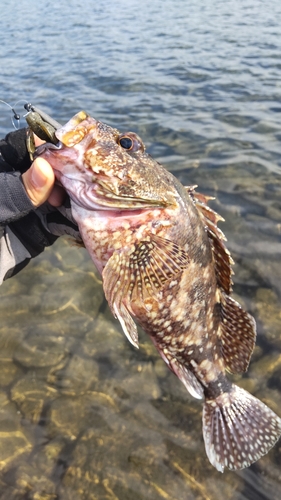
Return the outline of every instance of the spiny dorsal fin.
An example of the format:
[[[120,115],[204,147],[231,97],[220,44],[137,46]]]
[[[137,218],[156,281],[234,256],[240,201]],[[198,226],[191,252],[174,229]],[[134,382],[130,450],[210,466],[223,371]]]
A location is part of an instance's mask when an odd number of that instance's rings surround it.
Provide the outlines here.
[[[130,303],[133,296],[140,298],[143,302],[146,297],[154,295],[159,292],[165,283],[171,280],[188,265],[189,259],[185,251],[177,245],[170,241],[155,235],[151,236],[113,254],[105,266],[103,273],[103,283],[105,295],[114,316],[118,318],[126,335],[133,345],[137,346],[137,335],[134,321],[130,315]]]
[[[256,335],[256,324],[254,318],[241,307],[240,304],[233,299],[222,292],[221,295],[221,317],[220,332],[221,348],[226,368],[226,370],[232,373],[239,373],[247,371],[251,356],[255,345]]]
[[[186,189],[189,195],[193,201],[196,207],[206,229],[212,247],[215,263],[218,286],[228,294],[232,292],[232,281],[231,277],[233,273],[231,267],[234,263],[230,253],[224,243],[226,239],[222,231],[217,226],[218,221],[224,221],[224,219],[212,209],[207,206],[208,201],[214,199],[213,197],[209,197],[195,191],[196,186],[187,186]]]

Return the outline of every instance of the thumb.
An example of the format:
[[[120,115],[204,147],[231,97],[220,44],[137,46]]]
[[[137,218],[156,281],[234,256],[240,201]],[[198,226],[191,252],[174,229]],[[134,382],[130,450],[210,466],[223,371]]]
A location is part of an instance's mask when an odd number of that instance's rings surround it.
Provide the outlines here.
[[[34,206],[38,206],[45,202],[49,197],[54,185],[55,178],[53,170],[49,163],[45,159],[41,158],[37,158],[26,172],[22,174],[22,178],[27,194]]]

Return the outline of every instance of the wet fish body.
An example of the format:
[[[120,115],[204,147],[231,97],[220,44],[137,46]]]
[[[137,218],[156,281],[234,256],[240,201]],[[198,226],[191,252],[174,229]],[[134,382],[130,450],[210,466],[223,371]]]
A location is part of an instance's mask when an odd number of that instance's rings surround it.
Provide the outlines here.
[[[244,390],[233,384],[226,376],[226,371],[237,373],[247,370],[256,336],[254,319],[231,298],[231,257],[224,244],[224,236],[216,224],[220,218],[207,204],[208,198],[196,192],[195,187],[184,188],[176,178],[148,155],[140,138],[134,133],[121,133],[81,112],[55,133],[60,142],[58,150],[52,145],[43,146],[39,151],[51,164],[57,177],[70,196],[73,216],[78,225],[85,245],[102,277],[105,294],[114,316],[118,318],[126,335],[134,346],[138,345],[136,321],[149,335],[165,362],[184,384],[192,396],[203,399],[203,433],[206,450],[210,462],[222,473],[225,467],[233,470],[247,467],[269,451],[281,435],[281,419],[264,404]]]

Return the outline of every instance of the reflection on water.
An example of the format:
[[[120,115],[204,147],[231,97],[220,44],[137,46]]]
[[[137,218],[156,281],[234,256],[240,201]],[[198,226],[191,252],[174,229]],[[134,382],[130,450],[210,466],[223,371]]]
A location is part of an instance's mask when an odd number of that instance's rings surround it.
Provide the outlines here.
[[[213,206],[226,220],[222,227],[235,260],[235,296],[256,317],[258,328],[257,344],[248,373],[235,380],[281,415],[281,273],[280,80],[280,39],[281,3],[275,0],[266,4],[252,0],[226,0],[142,2],[130,1],[88,3],[71,0],[44,4],[39,12],[36,2],[12,0],[1,15],[1,98],[13,103],[24,96],[63,122],[82,108],[106,122],[123,130],[132,129],[141,135],[150,153],[172,171],[186,185],[198,184],[200,191],[217,196]],[[0,498],[6,500],[132,500],[192,499],[275,500],[281,497],[281,443],[249,469],[236,473],[215,471],[206,458],[201,431],[201,404],[190,397],[177,379],[168,370],[146,336],[141,332],[139,352],[129,345],[107,307],[99,280],[87,253],[62,239],[36,259],[23,272],[0,287]],[[8,112],[1,106],[0,130],[3,135],[10,127]]]

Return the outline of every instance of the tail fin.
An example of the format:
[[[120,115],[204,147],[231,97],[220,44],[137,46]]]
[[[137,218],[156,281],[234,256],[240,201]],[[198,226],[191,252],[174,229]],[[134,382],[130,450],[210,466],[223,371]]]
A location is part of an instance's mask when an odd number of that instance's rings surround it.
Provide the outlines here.
[[[246,468],[269,451],[281,435],[281,419],[271,410],[259,400],[251,395],[246,391],[234,385],[229,393],[224,393],[213,400],[206,400],[203,410],[203,434],[205,445],[207,455],[211,463],[218,471],[223,472],[225,467],[233,470]]]

